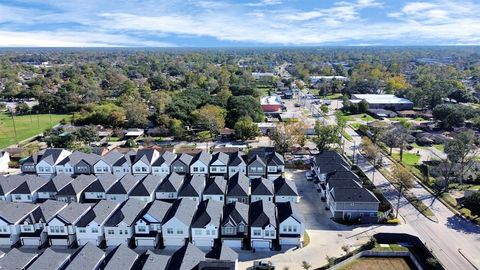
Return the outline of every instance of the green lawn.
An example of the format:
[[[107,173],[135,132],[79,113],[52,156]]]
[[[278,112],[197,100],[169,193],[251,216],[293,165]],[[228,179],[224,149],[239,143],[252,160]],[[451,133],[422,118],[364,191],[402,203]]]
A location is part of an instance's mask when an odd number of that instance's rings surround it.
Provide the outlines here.
[[[403,154],[403,158],[402,162],[407,165],[412,166],[417,165],[420,159],[420,156],[416,154],[407,152],[404,152]],[[397,152],[396,152],[391,155],[397,160],[400,161],[400,154]]]
[[[45,129],[50,128],[59,123],[63,119],[70,119],[71,115],[57,115],[40,114],[38,115],[31,115],[16,116],[14,117],[17,134],[17,141],[19,142],[39,134],[43,132]],[[12,117],[6,113],[0,113],[0,149],[16,143]]]
[[[444,145],[442,144],[436,144],[432,146],[434,147],[434,148],[440,151],[444,152]]]
[[[324,97],[324,99],[332,100],[336,99],[339,99],[343,97],[344,96],[340,93],[334,93],[336,94],[331,94]]]

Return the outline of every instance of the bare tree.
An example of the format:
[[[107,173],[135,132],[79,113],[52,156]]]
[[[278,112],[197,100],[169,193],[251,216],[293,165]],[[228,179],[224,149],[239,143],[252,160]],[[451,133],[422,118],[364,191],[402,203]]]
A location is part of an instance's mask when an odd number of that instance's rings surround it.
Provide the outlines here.
[[[397,203],[396,218],[398,218],[398,213],[400,205],[400,199],[404,192],[405,191],[413,187],[414,183],[413,176],[408,170],[401,165],[397,164],[395,164],[392,170],[392,175],[393,179],[395,182],[395,184],[399,186],[399,191]]]

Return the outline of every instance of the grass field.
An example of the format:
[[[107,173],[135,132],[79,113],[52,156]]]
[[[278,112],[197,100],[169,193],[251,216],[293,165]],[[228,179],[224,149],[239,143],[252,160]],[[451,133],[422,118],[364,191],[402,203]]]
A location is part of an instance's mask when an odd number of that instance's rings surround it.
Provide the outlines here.
[[[403,258],[360,258],[345,266],[338,269],[345,270],[410,270],[413,269],[409,266],[407,261]]]
[[[17,134],[17,138],[18,142],[29,138],[41,133],[46,129],[52,127],[57,124],[63,119],[68,119],[72,116],[68,115],[56,115],[40,114],[38,115],[31,115],[15,116],[15,123]],[[12,117],[8,114],[4,113],[0,113],[0,149],[16,143]]]
[[[403,155],[402,163],[407,164],[405,165],[413,166],[417,165],[420,159],[420,156],[416,154],[407,152],[404,152]],[[398,161],[400,161],[400,154],[401,153],[395,152],[391,155]]]

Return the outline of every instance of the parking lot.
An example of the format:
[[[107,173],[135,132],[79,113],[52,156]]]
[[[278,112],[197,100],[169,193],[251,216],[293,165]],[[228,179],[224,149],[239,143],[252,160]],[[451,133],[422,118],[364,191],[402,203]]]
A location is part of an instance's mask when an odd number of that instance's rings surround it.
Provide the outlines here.
[[[307,181],[305,175],[305,170],[291,170],[287,169],[285,175],[287,180],[294,181],[296,185],[301,198],[299,205],[298,205],[304,216],[306,224],[306,232],[310,238],[310,242],[307,247],[278,251],[258,251],[255,253],[245,250],[236,250],[239,254],[239,269],[246,269],[252,266],[254,260],[259,260],[272,261],[275,265],[277,270],[286,267],[290,269],[301,269],[301,262],[306,259],[314,268],[322,266],[327,263],[326,256],[334,257],[338,257],[346,253],[342,250],[342,246],[347,245],[353,249],[368,241],[370,234],[363,232],[370,232],[377,225],[351,226],[341,225],[331,220],[331,215],[329,211],[325,209],[325,202],[321,201],[316,185],[311,181]]]

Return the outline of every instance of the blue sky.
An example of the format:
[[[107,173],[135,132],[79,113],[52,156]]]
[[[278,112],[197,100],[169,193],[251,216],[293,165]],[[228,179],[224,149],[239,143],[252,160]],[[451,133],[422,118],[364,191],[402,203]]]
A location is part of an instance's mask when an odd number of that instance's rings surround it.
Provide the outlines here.
[[[414,1],[382,0],[346,0],[342,1],[320,0],[295,1],[291,0],[197,0],[165,0],[159,1],[143,0],[0,0],[0,47],[106,47],[129,46],[167,47],[266,46],[325,46],[340,45],[344,46],[377,45],[480,45],[480,0],[436,0]]]

